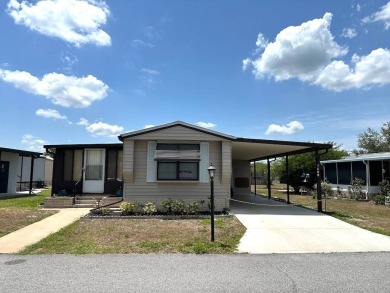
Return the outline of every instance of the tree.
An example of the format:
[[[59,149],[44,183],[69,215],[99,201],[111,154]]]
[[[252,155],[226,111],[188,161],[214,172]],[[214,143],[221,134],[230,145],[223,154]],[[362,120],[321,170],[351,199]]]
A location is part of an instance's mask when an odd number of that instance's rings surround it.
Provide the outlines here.
[[[315,153],[313,152],[294,155],[288,156],[289,170],[289,175],[287,178],[286,169],[286,159],[280,159],[276,162],[277,166],[274,167],[274,171],[278,174],[281,183],[287,183],[287,179],[289,183],[294,189],[294,192],[298,194],[300,186],[306,185],[307,187],[312,188],[316,182],[316,176],[317,170],[316,171]],[[333,146],[333,148],[329,149],[327,153],[321,155],[321,160],[333,160],[340,159],[348,155],[348,152],[342,149],[340,145],[338,145],[334,142],[327,142]],[[307,182],[303,182],[305,178],[302,177],[303,174],[309,174]]]
[[[353,151],[356,154],[379,153],[377,152],[390,152],[390,122],[384,123],[379,132],[371,128],[369,128],[364,132],[358,135],[358,139],[357,143],[359,148]]]

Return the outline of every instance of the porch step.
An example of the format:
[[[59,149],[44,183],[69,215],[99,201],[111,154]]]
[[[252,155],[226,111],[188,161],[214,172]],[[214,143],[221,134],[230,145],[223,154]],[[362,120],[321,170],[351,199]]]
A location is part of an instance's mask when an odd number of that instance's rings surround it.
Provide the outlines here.
[[[118,208],[120,204],[121,197],[108,197],[102,196],[100,195],[99,197],[95,196],[77,196],[75,199],[75,207],[86,207],[95,208],[97,202],[100,198],[100,203],[101,205],[114,204],[109,208]]]

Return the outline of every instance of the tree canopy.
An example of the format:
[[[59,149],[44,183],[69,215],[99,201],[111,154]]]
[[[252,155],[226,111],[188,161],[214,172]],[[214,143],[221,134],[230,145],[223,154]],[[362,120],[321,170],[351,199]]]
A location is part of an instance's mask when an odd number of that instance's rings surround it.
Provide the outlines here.
[[[390,122],[385,122],[379,131],[369,128],[364,132],[358,135],[358,142],[357,140],[358,149],[352,151],[356,154],[378,153],[379,152],[390,152]]]

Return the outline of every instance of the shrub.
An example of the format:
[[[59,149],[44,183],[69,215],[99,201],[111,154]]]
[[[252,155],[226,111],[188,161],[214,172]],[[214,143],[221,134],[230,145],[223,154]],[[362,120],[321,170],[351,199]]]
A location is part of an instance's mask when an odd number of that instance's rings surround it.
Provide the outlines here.
[[[373,200],[376,204],[385,204],[388,200],[390,196],[390,183],[388,180],[384,180],[379,183],[379,185],[380,189],[377,195],[373,197],[372,201]]]
[[[204,203],[203,199],[202,201],[196,202],[191,203],[187,205],[186,212],[188,214],[197,214],[200,210]]]
[[[350,185],[348,188],[348,195],[350,199],[354,199],[356,200],[363,199],[364,197],[364,195],[362,191],[361,190],[362,185],[363,187],[364,182],[363,180],[359,178],[355,178],[353,181],[352,179]]]
[[[167,200],[162,202],[162,205],[163,211],[167,213],[168,214],[174,214],[172,215],[179,214],[184,214],[186,211],[186,206],[183,200],[175,200],[169,199]]]
[[[143,212],[148,215],[152,215],[156,213],[157,213],[157,209],[155,203],[151,202],[148,202],[144,204],[143,208]]]
[[[136,208],[137,208],[137,204],[132,202],[122,202],[119,207],[122,215],[129,215],[134,213]]]
[[[332,185],[330,183],[322,181],[321,184],[321,195],[323,198],[332,197],[333,195]],[[314,189],[316,192],[317,188],[317,185],[314,185]],[[313,198],[316,198],[316,193],[313,193]]]

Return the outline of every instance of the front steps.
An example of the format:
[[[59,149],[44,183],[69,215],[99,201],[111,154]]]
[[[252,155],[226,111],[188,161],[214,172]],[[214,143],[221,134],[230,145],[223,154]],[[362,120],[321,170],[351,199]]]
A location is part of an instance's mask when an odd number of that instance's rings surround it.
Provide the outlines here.
[[[44,205],[45,208],[97,208],[97,202],[100,201],[100,206],[106,206],[104,205],[114,204],[109,206],[111,208],[119,208],[120,202],[121,204],[122,197],[106,195],[102,194],[87,194],[89,195],[84,195],[73,197],[63,196],[51,197],[45,198]]]
[[[111,207],[109,208],[118,208],[122,199],[121,197],[111,197],[107,195],[103,195],[99,194],[101,195],[88,195],[76,196],[75,199],[75,207],[92,208],[97,208],[97,204],[100,200],[100,206],[104,206],[110,204],[114,204],[109,206]]]

